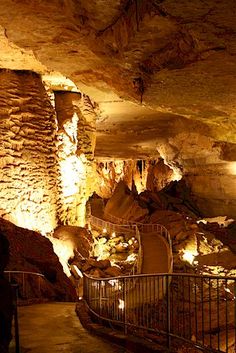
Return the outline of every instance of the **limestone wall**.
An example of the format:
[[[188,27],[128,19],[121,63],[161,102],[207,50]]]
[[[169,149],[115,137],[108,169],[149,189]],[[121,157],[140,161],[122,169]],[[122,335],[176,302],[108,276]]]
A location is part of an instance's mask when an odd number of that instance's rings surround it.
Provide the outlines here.
[[[83,96],[79,93],[61,92],[56,93],[56,104],[57,116],[43,85],[39,75],[26,71],[20,71],[0,70],[0,77],[0,177],[0,197],[1,201],[0,216],[22,227],[46,233],[51,232],[57,225],[59,220],[62,224],[79,225],[84,225],[87,199],[94,190],[94,168],[92,163],[95,144],[95,125],[96,115],[91,102],[87,96]]]
[[[64,224],[84,226],[85,221],[86,203],[89,197],[94,190],[94,167],[92,162],[95,144],[95,126],[96,114],[94,113],[93,106],[88,97],[83,97],[80,93],[64,92],[55,92],[55,105],[57,113],[58,123],[58,137],[57,137],[59,173],[59,215],[60,221]]]
[[[205,216],[215,216],[226,215],[231,217],[236,218],[236,173],[233,174],[230,169],[230,163],[226,162],[218,165],[205,166],[201,166],[193,168],[188,173],[186,177],[187,182],[191,187],[192,191],[195,196],[198,206]]]
[[[56,138],[56,130],[57,126],[54,112],[39,76],[33,73],[25,71],[12,71],[0,70],[0,167],[0,216],[11,221],[17,225],[34,230],[38,230],[44,233],[49,232],[57,225],[57,175]]]
[[[189,133],[181,133],[163,143],[158,145],[157,149],[165,160],[169,164],[180,170],[191,189],[197,204],[203,215],[209,217],[214,216],[225,215],[236,218],[236,169],[235,148],[228,142],[216,143],[213,138],[196,132]]]

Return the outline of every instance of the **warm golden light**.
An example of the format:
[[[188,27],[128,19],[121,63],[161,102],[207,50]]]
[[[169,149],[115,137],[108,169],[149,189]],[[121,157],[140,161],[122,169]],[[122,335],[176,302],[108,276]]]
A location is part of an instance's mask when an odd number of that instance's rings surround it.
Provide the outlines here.
[[[78,155],[77,151],[78,147],[78,127],[79,117],[75,112],[72,118],[64,123],[58,134],[58,152],[60,172],[61,201],[65,212],[61,215],[63,223],[64,221],[71,225],[77,225],[84,226],[85,222],[85,215],[86,211],[85,207],[88,195],[87,196],[88,163],[86,156],[82,153]]]
[[[69,259],[74,257],[74,249],[73,245],[69,240],[67,241],[63,241],[59,239],[48,236],[47,238],[50,240],[53,246],[53,249],[56,254],[58,257],[61,264],[64,272],[69,278],[71,275],[69,267],[68,262]]]
[[[11,215],[9,216],[9,220],[18,226],[41,233],[42,235],[46,235],[51,233],[55,228],[57,224],[56,215],[56,210],[55,205],[51,205],[50,203],[44,204],[40,213],[32,207],[32,202],[24,200],[26,201],[18,204],[14,210],[13,208]]]
[[[230,162],[229,165],[228,169],[230,173],[230,174],[235,175],[236,175],[236,162]]]
[[[137,254],[131,254],[127,257],[126,262],[131,262],[131,263],[136,261],[137,257]]]
[[[118,298],[119,302],[118,308],[122,310],[124,310],[125,306],[124,300],[119,299]]]
[[[182,259],[187,262],[191,264],[192,265],[193,265],[196,254],[195,254],[192,252],[188,250],[183,250],[183,252]]]
[[[62,181],[62,190],[64,197],[72,196],[73,195],[77,193],[79,189],[79,183],[83,177],[84,179],[85,174],[85,167],[82,161],[76,156],[70,156],[60,162]]]

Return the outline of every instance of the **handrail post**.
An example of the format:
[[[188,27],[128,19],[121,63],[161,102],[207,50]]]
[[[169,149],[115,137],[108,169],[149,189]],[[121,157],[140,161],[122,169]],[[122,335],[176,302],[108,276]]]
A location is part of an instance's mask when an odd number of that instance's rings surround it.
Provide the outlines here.
[[[127,332],[127,321],[126,323],[127,318],[127,314],[126,309],[127,305],[126,298],[126,278],[123,278],[123,292],[124,308],[124,318],[123,316],[124,322],[124,333],[126,336]]]
[[[25,274],[26,273],[22,272],[22,292],[24,298],[25,296]]]
[[[166,279],[166,283],[167,299],[167,331],[167,347],[170,348],[171,344],[171,338],[170,333],[171,329],[170,310],[171,310],[170,305],[170,291],[169,280],[169,276],[167,275],[165,275]]]
[[[20,353],[20,349],[19,334],[18,316],[18,306],[17,308],[18,302],[18,285],[12,285],[13,291],[13,310],[14,322],[15,340],[15,351],[16,353]]]
[[[102,310],[102,288],[101,281],[99,281],[99,287],[98,285],[99,291],[98,289],[99,301],[99,313],[101,316]]]

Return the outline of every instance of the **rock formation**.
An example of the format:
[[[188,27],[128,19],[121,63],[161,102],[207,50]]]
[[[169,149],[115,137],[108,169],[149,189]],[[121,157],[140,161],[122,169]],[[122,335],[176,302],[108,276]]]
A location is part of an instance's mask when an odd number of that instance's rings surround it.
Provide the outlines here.
[[[47,170],[51,175],[46,177],[51,182],[52,173],[57,174],[54,151],[55,135],[55,111],[50,105],[37,75],[41,75],[44,83],[52,91],[72,91],[83,98],[75,104],[72,110],[81,110],[77,133],[83,136],[74,148],[79,152],[77,162],[82,158],[86,149],[86,171],[84,178],[93,178],[91,163],[94,149],[97,158],[144,159],[162,157],[174,170],[185,176],[195,195],[198,206],[206,216],[222,215],[235,216],[235,183],[235,74],[234,50],[235,46],[234,0],[223,3],[211,0],[206,3],[197,0],[192,4],[185,0],[176,2],[172,0],[152,1],[109,1],[107,6],[100,0],[85,2],[52,0],[47,6],[43,0],[34,7],[30,2],[3,0],[0,6],[0,41],[2,50],[0,65],[5,76],[2,97],[2,102],[10,100],[12,91],[18,98],[11,101],[12,130],[7,134],[3,131],[6,148],[17,149],[18,158],[23,144],[26,156],[30,148],[30,142],[22,140],[35,131],[39,141],[37,155],[41,152],[40,166],[45,162]],[[80,193],[85,195],[80,200],[75,197],[68,202],[68,210],[77,209],[74,214],[66,215],[66,206],[57,203],[64,198],[53,189],[58,187],[55,182],[50,191],[45,190],[45,195],[34,195],[33,199],[46,198],[50,203],[49,209],[40,211],[43,219],[46,213],[51,213],[51,219],[45,221],[45,232],[55,228],[58,219],[66,223],[84,223],[85,202],[90,193],[82,180]],[[29,99],[34,96],[36,106],[46,118],[39,125],[51,135],[47,137],[47,144],[50,150],[46,162],[41,159],[45,149],[42,145],[42,138],[33,121],[19,133],[20,139],[16,138],[18,128],[12,125],[20,116],[15,112],[20,106],[23,113],[29,110]],[[13,205],[24,220],[21,225],[27,227],[27,211],[21,209],[28,195],[22,195],[22,205]],[[8,217],[11,211],[6,203],[1,214],[16,222],[17,216]],[[1,162],[11,165],[13,155],[7,155]],[[36,213],[34,229],[40,230]],[[20,90],[27,92],[27,97],[18,95]],[[22,188],[29,186],[30,180],[24,183]],[[96,118],[96,147],[95,142],[95,114]]]
[[[26,269],[44,274],[46,279],[42,289],[49,299],[74,299],[74,292],[65,276],[48,240],[38,233],[46,234],[53,242],[55,249],[64,243],[66,250],[65,269],[69,261],[98,275],[119,273],[109,264],[87,259],[91,254],[90,234],[79,227],[86,225],[86,213],[89,209],[88,199],[95,192],[106,200],[96,199],[96,207],[102,207],[98,214],[109,213],[132,220],[150,223],[160,222],[166,226],[172,238],[175,264],[175,270],[205,273],[235,274],[235,222],[223,229],[215,224],[203,224],[202,217],[225,216],[236,219],[236,119],[236,70],[235,1],[139,0],[82,0],[22,1],[2,0],[0,4],[0,43],[1,47],[0,66],[0,170],[1,228],[6,231],[11,244],[12,260],[9,269]],[[110,241],[97,237],[97,245],[105,241],[109,255],[111,250]],[[36,284],[32,282],[31,291],[36,293]],[[122,250],[117,243],[115,251]]]
[[[29,298],[32,298],[40,300],[45,299],[63,301],[73,301],[76,297],[74,288],[70,281],[64,273],[58,258],[53,251],[52,245],[49,240],[38,233],[18,227],[6,220],[0,219],[0,228],[7,237],[10,244],[10,260],[6,270],[15,271],[35,272],[45,276],[41,279],[36,276],[25,274],[25,279],[23,279],[22,274],[11,274],[11,281],[16,282],[20,284],[19,299],[24,301]]]

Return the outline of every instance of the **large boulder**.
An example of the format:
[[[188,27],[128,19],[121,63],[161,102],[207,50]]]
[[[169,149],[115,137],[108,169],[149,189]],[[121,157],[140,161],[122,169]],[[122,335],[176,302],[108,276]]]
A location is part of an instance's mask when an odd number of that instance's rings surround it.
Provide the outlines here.
[[[35,272],[44,275],[44,278],[40,280],[40,286],[39,283],[39,278],[33,275],[25,275],[24,282],[24,292],[23,289],[23,278],[20,274],[11,276],[12,280],[19,282],[20,286],[20,296],[23,300],[26,295],[29,298],[45,298],[50,300],[65,301],[74,301],[76,298],[75,290],[69,278],[64,274],[63,269],[56,254],[54,252],[51,242],[45,237],[34,231],[33,231],[19,227],[10,222],[0,218],[0,229],[6,236],[10,244],[10,260],[6,269],[12,271],[18,271]]]
[[[104,210],[104,215],[112,215],[117,217],[127,219],[125,220],[139,221],[143,220],[148,213],[148,209],[141,207],[139,203],[136,198],[136,195],[130,191],[126,184],[122,181],[120,181],[117,186],[112,196],[107,203]]]
[[[91,233],[86,229],[78,226],[60,225],[54,232],[53,237],[58,239],[65,243],[66,246],[66,244],[70,244],[73,249],[74,249],[75,253],[80,254],[83,258],[88,258],[92,249],[92,243],[93,241]]]

